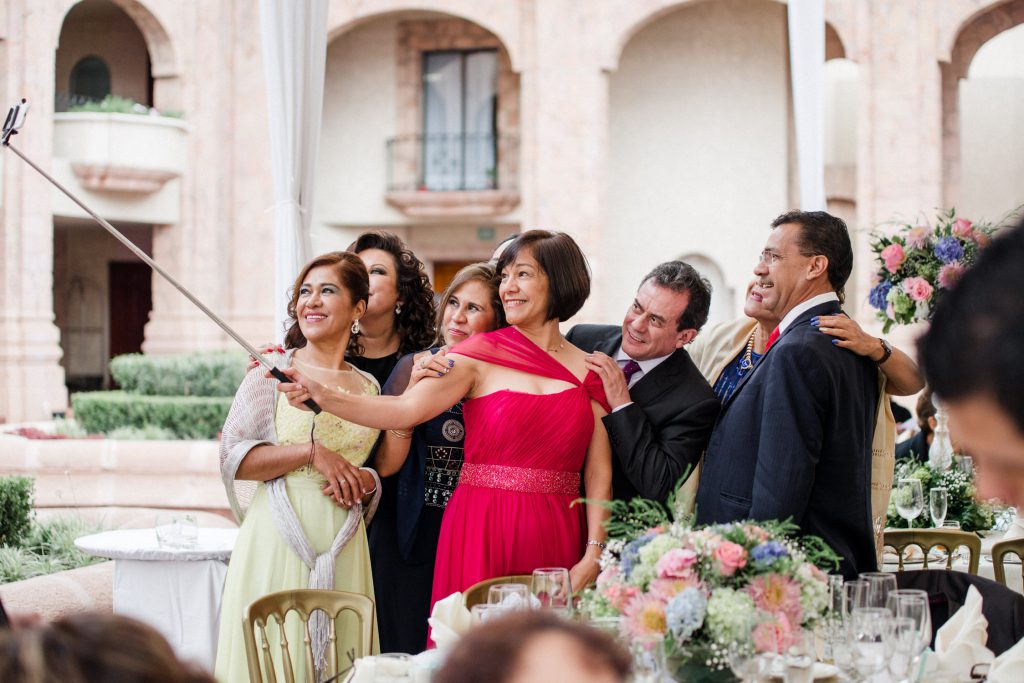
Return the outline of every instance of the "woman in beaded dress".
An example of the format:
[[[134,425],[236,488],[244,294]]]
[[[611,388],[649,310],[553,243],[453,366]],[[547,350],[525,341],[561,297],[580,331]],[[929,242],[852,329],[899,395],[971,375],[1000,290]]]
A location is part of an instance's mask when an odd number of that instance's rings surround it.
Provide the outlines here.
[[[361,468],[378,437],[378,430],[347,422],[326,412],[319,415],[293,408],[275,389],[275,381],[258,372],[248,372],[239,388],[221,434],[221,470],[231,507],[241,526],[228,571],[222,601],[215,677],[222,683],[249,681],[242,625],[243,612],[254,599],[276,591],[310,587],[348,591],[374,596],[363,514],[364,502],[371,512],[377,499],[376,473]],[[351,332],[366,309],[369,285],[365,266],[355,254],[332,251],[309,262],[296,281],[288,311],[293,322],[286,336],[286,352],[274,362],[279,366],[297,368],[340,393],[373,397],[380,392],[373,377],[349,365],[344,359],[346,351],[359,353],[358,342]],[[298,620],[290,626],[288,638],[293,648],[292,661],[304,670],[303,635]],[[355,647],[354,617],[347,616],[338,642],[343,654]],[[326,631],[322,622],[314,627],[318,669],[322,665]]]
[[[443,513],[458,480],[462,465],[465,433],[461,400],[438,416],[409,430],[391,430],[385,433],[374,457],[375,468],[382,477],[397,475],[396,515],[378,513],[372,529],[372,544],[375,578],[388,589],[377,590],[377,604],[382,650],[416,653],[426,646],[428,618],[436,552]],[[480,263],[467,266],[459,271],[441,297],[436,319],[438,334],[437,344],[427,352],[403,356],[382,391],[384,395],[399,395],[424,377],[448,370],[446,350],[477,333],[488,332],[505,324],[493,266]]]
[[[585,258],[570,236],[536,229],[522,234],[502,253],[497,268],[501,274],[500,293],[509,327],[474,336],[452,348],[447,357],[455,363],[444,379],[426,377],[400,396],[357,397],[332,391],[291,368],[283,371],[293,379],[278,386],[295,408],[311,397],[326,411],[379,429],[405,429],[433,418],[462,398],[466,433],[463,469],[443,516],[432,590],[432,602],[489,577],[526,573],[543,566],[568,567],[574,591],[590,584],[601,570],[597,562],[606,534],[603,523],[608,514],[602,503],[611,497],[611,451],[601,419],[608,409],[601,380],[586,368],[585,353],[562,338],[558,324],[578,312],[590,292],[590,277]],[[576,504],[581,486],[588,503]]]

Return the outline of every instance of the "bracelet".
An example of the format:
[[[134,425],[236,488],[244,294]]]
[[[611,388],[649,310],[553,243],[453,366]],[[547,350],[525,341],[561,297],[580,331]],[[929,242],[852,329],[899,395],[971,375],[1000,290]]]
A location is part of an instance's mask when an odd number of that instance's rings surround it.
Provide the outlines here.
[[[588,546],[598,546],[603,552],[607,547],[606,543],[593,539],[589,539],[586,544]]]
[[[393,435],[397,438],[402,439],[410,439],[412,436],[412,430],[405,430],[391,429],[387,431]]]

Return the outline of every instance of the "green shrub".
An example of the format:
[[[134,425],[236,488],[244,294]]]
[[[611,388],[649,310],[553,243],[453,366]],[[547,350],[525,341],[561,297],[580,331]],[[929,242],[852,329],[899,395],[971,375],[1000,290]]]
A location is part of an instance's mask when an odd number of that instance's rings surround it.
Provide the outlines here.
[[[20,545],[30,529],[32,517],[32,509],[34,482],[31,477],[19,476],[0,477],[0,545],[6,545],[15,546]]]
[[[71,400],[76,420],[91,433],[106,433],[121,427],[134,427],[139,428],[158,427],[170,431],[176,438],[189,439],[204,439],[215,438],[226,418],[232,401],[232,397],[202,397],[146,396],[117,391],[76,393]]]
[[[151,108],[130,98],[113,95],[107,95],[102,100],[87,102],[69,107],[68,112],[122,113],[120,114],[151,115]],[[171,118],[183,118],[183,113],[179,111],[156,112],[161,116]]]
[[[86,438],[88,435],[87,431],[73,419],[58,418],[53,421],[54,434],[64,436],[70,438]]]
[[[165,428],[152,425],[146,425],[142,427],[128,426],[120,427],[110,431],[105,435],[107,439],[118,440],[172,440],[177,438],[174,432]]]
[[[141,354],[128,354],[115,357],[110,364],[111,375],[124,391],[149,396],[210,396],[229,397],[233,396],[245,374],[247,362],[245,355],[235,352],[215,352],[217,353],[162,356],[153,356]]]
[[[103,561],[103,558],[95,557],[81,551],[74,544],[74,538],[101,531],[101,525],[88,523],[75,517],[53,519],[43,523],[33,524],[21,547],[0,545],[0,583],[6,583],[90,565]]]

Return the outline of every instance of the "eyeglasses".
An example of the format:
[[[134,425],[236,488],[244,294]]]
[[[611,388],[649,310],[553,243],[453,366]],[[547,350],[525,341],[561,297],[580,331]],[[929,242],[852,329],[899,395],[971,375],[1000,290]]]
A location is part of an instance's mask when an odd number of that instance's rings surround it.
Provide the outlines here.
[[[786,259],[783,255],[765,248],[760,254],[758,264],[763,263],[769,266],[774,265],[780,261]]]

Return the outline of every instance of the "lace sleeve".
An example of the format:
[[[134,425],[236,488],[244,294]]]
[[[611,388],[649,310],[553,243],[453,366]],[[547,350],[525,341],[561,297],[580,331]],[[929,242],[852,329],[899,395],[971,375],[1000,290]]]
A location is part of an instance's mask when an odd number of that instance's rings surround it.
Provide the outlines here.
[[[235,395],[231,408],[222,430],[220,446],[220,466],[222,480],[232,512],[239,523],[243,520],[245,512],[256,490],[257,482],[236,480],[235,475],[243,459],[254,447],[264,444],[276,444],[275,414],[276,380],[264,378],[262,369],[258,368],[247,372]],[[273,360],[285,366],[288,359],[279,357]]]

